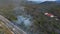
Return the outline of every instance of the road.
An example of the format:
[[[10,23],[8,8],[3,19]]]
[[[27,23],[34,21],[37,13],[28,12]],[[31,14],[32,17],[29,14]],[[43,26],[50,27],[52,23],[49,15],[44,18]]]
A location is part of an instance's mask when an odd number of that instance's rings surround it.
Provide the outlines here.
[[[4,22],[2,23],[10,30],[12,30],[10,31],[14,34],[28,34],[25,32],[17,26],[15,25],[7,19],[1,15],[0,16],[0,20]]]

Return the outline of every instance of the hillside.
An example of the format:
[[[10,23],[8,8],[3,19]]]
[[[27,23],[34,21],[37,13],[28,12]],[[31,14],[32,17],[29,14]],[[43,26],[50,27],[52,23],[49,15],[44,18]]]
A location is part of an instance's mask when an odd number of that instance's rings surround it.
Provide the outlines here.
[[[26,7],[24,8],[25,10],[23,11],[20,8],[22,7],[20,7],[20,0],[17,1],[16,0],[12,2],[11,2],[12,0],[9,1],[9,0],[6,0],[6,1],[0,1],[0,3],[1,5],[0,5],[0,15],[2,15],[10,20],[13,21],[13,20],[17,20],[16,16],[17,17],[18,14],[20,16],[21,14],[24,14],[24,13],[31,16],[32,17],[33,25],[27,28],[26,27],[24,27],[24,25],[21,28],[23,27],[23,29],[25,28],[27,32],[30,34],[60,34],[60,19],[59,20],[55,20],[55,18],[52,18],[44,15],[44,13],[48,12],[48,13],[52,13],[54,15],[60,18],[60,3],[57,2],[48,2],[47,0],[46,2],[40,3],[39,4],[35,4],[35,3],[32,4],[30,1],[29,3],[22,3],[23,6]],[[19,24],[19,28],[22,24],[21,25]],[[16,8],[16,10],[12,10]],[[16,14],[16,13],[18,13]],[[8,1],[8,2],[7,1]],[[2,4],[1,4],[2,3]],[[17,8],[16,7],[17,7]],[[29,16],[28,16],[29,17]],[[16,23],[17,24],[17,23]]]
[[[27,7],[25,9],[26,14],[28,14],[32,16],[33,18],[34,24],[32,28],[33,28],[33,30],[34,34],[37,34],[35,33],[40,34],[60,34],[60,20],[55,20],[55,18],[51,18],[44,15],[45,12],[48,12],[53,14],[54,15],[59,16],[60,14],[60,3],[52,2],[46,2],[48,1],[38,4],[34,5],[36,4],[27,4],[23,6]]]

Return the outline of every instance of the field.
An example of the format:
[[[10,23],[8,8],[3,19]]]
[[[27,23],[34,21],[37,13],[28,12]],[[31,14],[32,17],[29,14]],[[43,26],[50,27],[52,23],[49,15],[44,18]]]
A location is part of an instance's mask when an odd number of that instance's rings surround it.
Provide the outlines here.
[[[12,33],[5,25],[1,20],[0,22],[0,34],[12,34]]]

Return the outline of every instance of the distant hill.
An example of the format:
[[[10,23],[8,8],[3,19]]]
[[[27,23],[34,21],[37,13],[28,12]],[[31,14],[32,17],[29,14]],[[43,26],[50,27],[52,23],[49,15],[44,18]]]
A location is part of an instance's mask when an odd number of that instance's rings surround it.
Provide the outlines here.
[[[41,4],[45,3],[44,4],[48,3],[52,4],[50,3],[60,3],[60,1],[47,1],[43,2],[39,1],[27,1],[24,3],[31,4],[39,4],[43,3]]]
[[[26,1],[27,4],[36,4],[43,3],[41,1]]]
[[[57,0],[59,1],[55,1],[58,3],[60,3],[60,0]]]
[[[45,9],[49,9],[55,6],[56,6],[60,5],[60,3],[55,2],[57,1],[52,2],[54,1],[45,1],[47,2],[43,2],[38,4],[30,4],[26,3],[26,5],[23,5],[29,8],[34,8],[38,9],[39,7],[40,10],[44,8]]]

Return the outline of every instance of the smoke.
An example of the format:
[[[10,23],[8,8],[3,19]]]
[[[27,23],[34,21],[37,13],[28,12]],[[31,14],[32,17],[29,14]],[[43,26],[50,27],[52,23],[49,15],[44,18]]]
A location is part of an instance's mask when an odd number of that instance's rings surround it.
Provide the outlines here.
[[[23,16],[18,16],[17,19],[18,19],[17,22],[19,24],[24,24],[26,26],[31,26],[32,24],[33,23],[29,20],[32,18],[28,18]]]
[[[17,6],[23,6],[21,5],[25,3],[23,2],[27,0],[12,0],[14,5]]]

